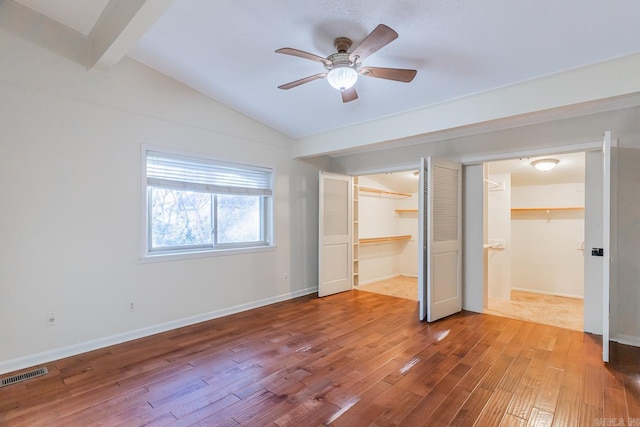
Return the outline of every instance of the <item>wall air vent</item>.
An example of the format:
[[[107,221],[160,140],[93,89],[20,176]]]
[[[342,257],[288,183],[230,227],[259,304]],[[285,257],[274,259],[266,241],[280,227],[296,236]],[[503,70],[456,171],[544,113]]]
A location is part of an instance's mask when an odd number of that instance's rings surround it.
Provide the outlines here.
[[[0,379],[0,388],[6,386],[33,378],[40,376],[47,375],[48,371],[46,367],[41,368],[16,375]]]

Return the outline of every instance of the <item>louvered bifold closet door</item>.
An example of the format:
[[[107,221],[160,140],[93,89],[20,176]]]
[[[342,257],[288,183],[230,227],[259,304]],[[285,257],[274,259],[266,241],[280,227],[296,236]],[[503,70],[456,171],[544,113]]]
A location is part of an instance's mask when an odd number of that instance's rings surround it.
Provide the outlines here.
[[[432,158],[428,158],[427,189],[427,255],[427,321],[434,321],[458,312],[462,310],[461,265],[461,244],[462,168],[461,164]]]
[[[320,172],[319,203],[319,264],[318,293],[320,297],[342,292],[351,289],[352,281],[352,178],[348,176]]]

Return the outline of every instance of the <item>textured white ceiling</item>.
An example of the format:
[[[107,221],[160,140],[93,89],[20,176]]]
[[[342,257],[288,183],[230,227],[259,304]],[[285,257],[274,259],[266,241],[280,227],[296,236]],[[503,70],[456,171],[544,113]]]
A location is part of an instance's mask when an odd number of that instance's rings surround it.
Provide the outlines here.
[[[383,117],[606,60],[640,51],[640,0],[482,0],[404,0],[400,1],[368,0],[242,0],[176,0],[129,52],[131,57],[233,108],[294,138],[306,136]],[[323,71],[322,64],[273,52],[280,47],[292,47],[324,56],[334,53],[333,39],[344,35],[358,43],[380,22],[399,32],[399,38],[365,60],[364,65],[418,69],[415,80],[408,84],[371,78],[360,78],[356,85],[360,98],[343,105],[339,93],[321,79],[287,91],[277,89],[278,85]],[[87,35],[107,0],[19,0],[24,4]]]
[[[219,0],[214,2],[199,0],[180,0],[173,3],[165,14],[130,53],[132,57],[189,85],[230,106],[295,138],[377,118],[608,59],[640,50],[640,2],[633,0],[606,2],[599,0],[431,0],[386,1],[382,0],[303,1]],[[293,47],[323,56],[334,52],[333,39],[339,36],[346,36],[358,43],[380,22],[399,32],[399,38],[364,61],[366,65],[418,69],[418,74],[411,84],[362,77],[356,84],[360,99],[343,105],[339,93],[321,79],[287,91],[277,89],[278,85],[323,71],[320,63],[273,53],[279,47]]]

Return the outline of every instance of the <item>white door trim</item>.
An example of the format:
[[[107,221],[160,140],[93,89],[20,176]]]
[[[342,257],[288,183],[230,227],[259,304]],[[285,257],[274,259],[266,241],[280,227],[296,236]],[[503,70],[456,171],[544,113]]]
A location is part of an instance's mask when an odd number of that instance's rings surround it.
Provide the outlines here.
[[[604,254],[602,271],[603,289],[602,297],[603,301],[603,337],[602,341],[603,347],[603,362],[609,362],[610,321],[610,270],[612,258],[611,249],[611,180],[611,149],[612,145],[611,132],[607,130],[604,134],[602,147],[603,153],[603,216],[602,220],[603,232],[603,250]]]

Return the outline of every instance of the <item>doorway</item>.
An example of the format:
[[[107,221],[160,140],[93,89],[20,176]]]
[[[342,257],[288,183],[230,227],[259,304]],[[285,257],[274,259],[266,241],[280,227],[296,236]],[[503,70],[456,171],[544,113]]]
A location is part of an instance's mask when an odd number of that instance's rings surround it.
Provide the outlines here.
[[[487,289],[486,313],[559,326],[584,331],[584,261],[585,153],[571,153],[567,154],[499,161],[485,164],[485,201],[487,208],[485,255],[487,275],[485,285]],[[552,168],[545,171],[536,168],[540,160],[549,160],[548,165]]]
[[[419,177],[416,170],[409,170],[358,176],[354,178],[354,229],[357,230],[354,245],[354,281],[354,289],[418,301],[418,282],[417,278],[418,264],[418,203]]]
[[[361,278],[368,269],[359,265],[371,260],[359,250],[361,245],[389,243],[402,243],[401,252],[417,254],[417,295],[419,320],[432,322],[461,311],[463,298],[462,275],[462,200],[463,169],[461,163],[429,157],[420,159],[419,169],[410,173],[418,182],[418,206],[399,207],[379,209],[380,207],[361,208],[359,196],[364,193],[372,193],[381,198],[411,198],[412,194],[361,185],[357,177],[320,172],[319,199],[319,268],[318,295],[322,297],[368,284]],[[400,216],[404,213],[417,213],[418,237],[413,240],[413,234],[396,234],[398,229],[394,227],[389,228],[393,234],[387,234],[380,222],[374,222],[373,236],[367,236],[367,221],[362,227],[360,219],[362,215],[376,214],[380,211]],[[395,270],[399,263],[393,262],[392,275],[398,274]],[[413,241],[414,251],[406,247]]]

